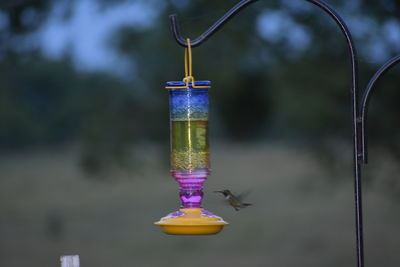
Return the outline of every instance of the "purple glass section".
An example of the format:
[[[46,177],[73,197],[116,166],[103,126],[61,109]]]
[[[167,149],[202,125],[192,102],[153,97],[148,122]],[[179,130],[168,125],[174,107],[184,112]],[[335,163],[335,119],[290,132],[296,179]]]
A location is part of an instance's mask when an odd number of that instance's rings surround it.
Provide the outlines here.
[[[184,209],[195,208],[202,208],[203,189],[203,185],[207,177],[203,174],[189,173],[185,174],[179,173],[181,174],[175,173],[174,176],[179,185],[180,192],[179,193],[180,199],[182,203],[180,207]]]

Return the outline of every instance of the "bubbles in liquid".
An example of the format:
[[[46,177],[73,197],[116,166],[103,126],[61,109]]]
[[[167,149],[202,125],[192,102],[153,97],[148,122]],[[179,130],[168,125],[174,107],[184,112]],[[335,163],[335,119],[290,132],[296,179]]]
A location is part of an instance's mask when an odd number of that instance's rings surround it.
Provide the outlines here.
[[[171,121],[171,166],[173,170],[182,170],[189,171],[199,169],[206,169],[210,168],[208,135],[208,120],[195,120],[175,121]]]

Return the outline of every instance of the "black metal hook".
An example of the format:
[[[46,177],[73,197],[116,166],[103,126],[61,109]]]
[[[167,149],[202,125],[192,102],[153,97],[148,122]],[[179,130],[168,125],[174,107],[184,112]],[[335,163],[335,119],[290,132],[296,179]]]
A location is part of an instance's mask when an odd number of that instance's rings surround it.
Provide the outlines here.
[[[356,234],[356,241],[357,263],[357,267],[364,267],[364,249],[363,226],[362,199],[362,182],[361,175],[360,156],[362,153],[362,148],[360,140],[361,133],[359,132],[362,130],[358,121],[358,68],[357,51],[351,34],[345,22],[335,10],[322,0],[305,0],[319,7],[328,14],[335,21],[342,31],[345,36],[349,49],[351,60],[351,75],[352,79],[351,96],[351,101],[353,125],[353,164],[354,184],[355,206]]]
[[[381,66],[371,79],[368,84],[364,92],[362,99],[361,99],[359,123],[361,123],[361,135],[362,155],[362,160],[365,164],[368,162],[367,129],[366,124],[367,124],[366,120],[368,113],[368,109],[372,93],[375,88],[377,83],[384,74],[388,71],[395,66],[400,63],[400,55],[389,60]]]
[[[231,19],[239,12],[247,6],[259,0],[242,0],[237,4],[208,29],[197,38],[191,41],[191,47],[193,48],[198,46],[205,42],[205,41],[217,31],[226,23]],[[170,22],[171,30],[175,39],[181,46],[186,47],[188,46],[185,38],[181,36],[178,21],[177,15],[173,14],[169,16]]]

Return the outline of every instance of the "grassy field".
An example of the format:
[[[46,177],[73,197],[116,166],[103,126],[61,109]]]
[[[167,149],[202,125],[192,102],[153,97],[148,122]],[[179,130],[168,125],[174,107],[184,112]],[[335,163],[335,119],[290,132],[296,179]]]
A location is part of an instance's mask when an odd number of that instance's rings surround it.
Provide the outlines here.
[[[156,147],[144,148],[147,158],[140,169],[127,172],[116,172],[110,175],[113,179],[98,181],[84,177],[77,164],[77,151],[73,149],[34,152],[0,156],[0,267],[59,267],[59,255],[80,254],[82,267],[174,266],[221,266],[322,267],[355,266],[353,198],[352,171],[347,159],[352,157],[350,152],[340,156],[344,158],[327,169],[318,156],[305,149],[278,144],[231,146],[219,144],[212,148],[213,174],[206,183],[204,206],[232,223],[217,236],[169,236],[162,233],[153,223],[166,214],[178,208],[177,185],[169,175],[166,161]],[[368,183],[365,187],[365,203],[366,256],[367,266],[400,266],[400,222],[399,203],[392,197],[388,197],[377,180],[386,177],[383,169],[388,168],[394,173],[398,173],[398,167],[389,164],[387,160],[375,158],[376,164],[368,167]],[[220,196],[211,192],[227,188],[237,192],[251,190],[247,200],[255,205],[237,212],[223,203]]]

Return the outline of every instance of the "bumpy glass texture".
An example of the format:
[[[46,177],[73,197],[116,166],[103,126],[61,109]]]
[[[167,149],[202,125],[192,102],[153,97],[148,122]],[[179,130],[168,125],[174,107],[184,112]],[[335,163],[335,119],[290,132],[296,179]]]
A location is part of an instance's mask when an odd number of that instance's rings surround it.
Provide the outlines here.
[[[182,203],[181,208],[201,208],[201,203],[203,196],[203,185],[207,177],[210,173],[210,167],[208,133],[208,88],[191,88],[175,88],[169,89],[170,99],[170,125],[171,147],[171,174],[177,181],[180,187],[180,191],[179,195]]]
[[[188,88],[190,89],[170,89],[170,119],[171,123],[170,127],[171,131],[171,172],[186,173],[209,173],[210,166],[209,155],[208,128],[208,89]]]

